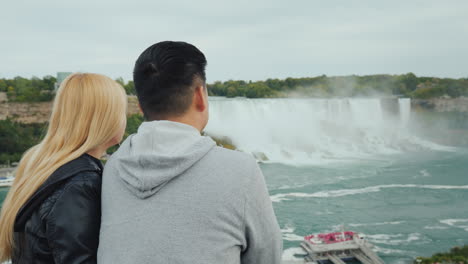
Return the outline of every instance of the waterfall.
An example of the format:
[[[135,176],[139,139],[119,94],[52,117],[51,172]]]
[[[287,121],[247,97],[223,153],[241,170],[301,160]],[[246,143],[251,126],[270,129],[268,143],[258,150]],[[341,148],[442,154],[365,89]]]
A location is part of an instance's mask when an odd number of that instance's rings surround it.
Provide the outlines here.
[[[280,99],[210,98],[210,119],[205,131],[209,135],[220,138],[228,138],[239,150],[251,153],[259,159],[272,162],[303,164],[311,164],[368,158],[378,155],[394,154],[417,149],[431,147],[436,144],[431,144],[412,136],[407,126],[411,120],[410,99],[393,99],[384,103],[379,98],[367,99]]]
[[[399,102],[400,113],[401,123],[403,126],[407,126],[409,124],[410,118],[411,107],[411,103],[409,98],[402,98],[401,100],[400,98],[398,104]]]

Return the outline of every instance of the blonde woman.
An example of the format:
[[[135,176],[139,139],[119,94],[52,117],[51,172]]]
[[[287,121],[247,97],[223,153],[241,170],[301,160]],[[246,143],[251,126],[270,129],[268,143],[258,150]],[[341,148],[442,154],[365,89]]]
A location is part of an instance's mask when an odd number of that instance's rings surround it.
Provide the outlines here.
[[[68,77],[59,88],[54,102],[47,133],[44,139],[25,153],[19,165],[14,182],[4,202],[0,219],[0,262],[11,259],[13,264],[20,263],[95,263],[99,236],[101,211],[100,203],[102,166],[99,159],[106,150],[122,140],[126,124],[126,109],[127,99],[123,88],[110,78],[97,74],[77,73]]]

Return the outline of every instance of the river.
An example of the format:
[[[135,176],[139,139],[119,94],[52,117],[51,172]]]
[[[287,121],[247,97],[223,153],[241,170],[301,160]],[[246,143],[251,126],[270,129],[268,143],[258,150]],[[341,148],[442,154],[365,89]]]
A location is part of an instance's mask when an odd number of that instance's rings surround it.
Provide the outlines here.
[[[418,116],[411,109],[409,99],[384,100],[376,99],[237,99],[211,98],[210,103],[210,121],[205,131],[211,135],[227,139],[240,150],[254,155],[259,161],[268,186],[273,204],[283,235],[285,260],[297,260],[296,253],[301,253],[299,245],[304,236],[313,233],[337,231],[343,225],[350,230],[364,233],[375,246],[375,251],[388,263],[411,263],[416,256],[429,256],[437,252],[446,251],[457,245],[468,244],[468,149],[460,145],[447,146],[421,135],[431,134],[427,127],[419,124]],[[436,123],[438,138],[449,138],[451,134],[440,135],[441,127]],[[0,201],[5,196],[7,189],[0,187]]]

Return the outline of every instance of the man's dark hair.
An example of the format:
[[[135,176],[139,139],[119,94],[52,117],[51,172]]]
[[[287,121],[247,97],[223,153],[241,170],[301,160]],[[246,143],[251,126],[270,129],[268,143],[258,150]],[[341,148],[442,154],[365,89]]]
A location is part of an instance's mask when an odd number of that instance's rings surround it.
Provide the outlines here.
[[[141,107],[146,119],[153,120],[157,120],[166,118],[170,116],[178,116],[183,114],[187,111],[191,104],[194,92],[194,85],[198,82],[204,86],[206,81],[205,70],[207,62],[203,53],[194,46],[188,43],[184,42],[163,41],[155,44],[146,49],[139,57],[135,64],[133,76],[138,99]]]

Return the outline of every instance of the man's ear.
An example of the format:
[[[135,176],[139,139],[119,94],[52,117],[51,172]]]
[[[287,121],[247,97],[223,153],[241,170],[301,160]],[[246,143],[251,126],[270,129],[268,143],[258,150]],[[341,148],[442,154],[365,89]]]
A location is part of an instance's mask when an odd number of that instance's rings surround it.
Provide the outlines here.
[[[207,103],[205,93],[205,89],[203,85],[200,85],[196,87],[194,93],[194,104],[197,111],[202,112],[207,108]]]

